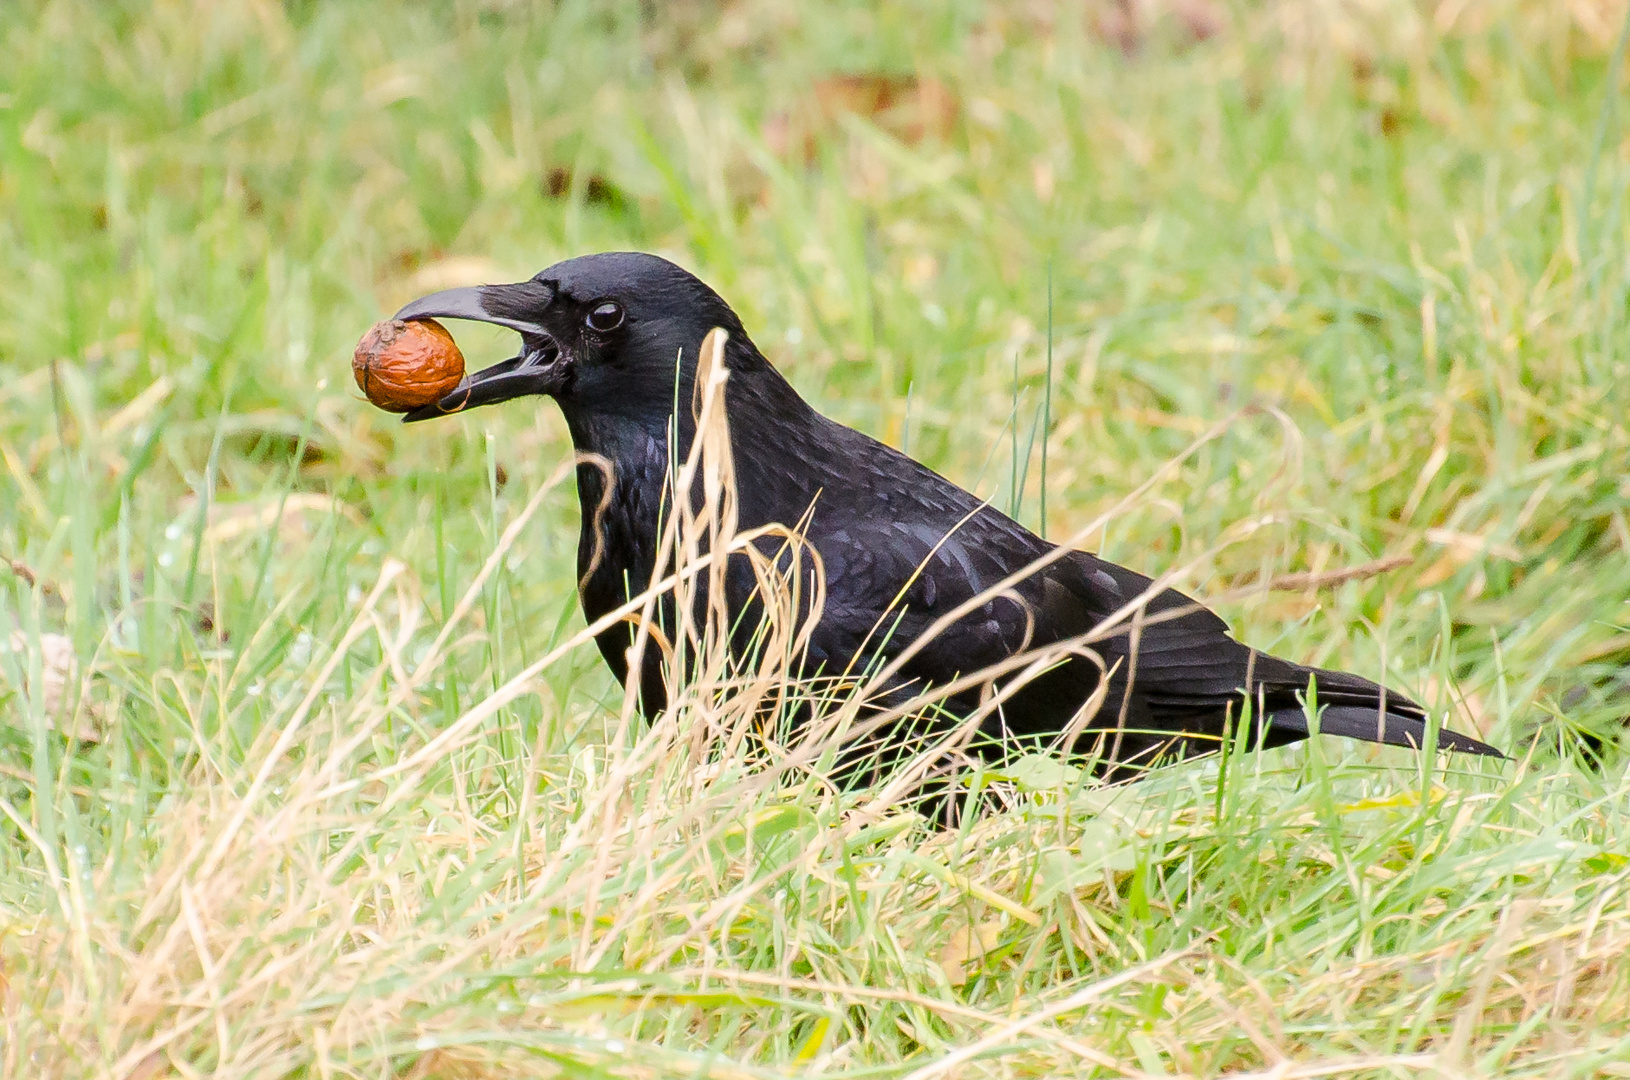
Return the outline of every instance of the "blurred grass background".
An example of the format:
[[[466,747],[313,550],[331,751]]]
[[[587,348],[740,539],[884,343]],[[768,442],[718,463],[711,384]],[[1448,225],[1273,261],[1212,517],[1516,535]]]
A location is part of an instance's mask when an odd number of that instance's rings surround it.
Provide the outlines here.
[[[790,1071],[929,1075],[1189,1075],[1611,1074],[1630,1054],[1624,717],[1630,712],[1630,431],[1625,427],[1630,238],[1622,3],[1605,0],[977,3],[103,3],[23,0],[0,15],[0,558],[0,971],[6,1076],[744,1075]],[[1132,791],[1064,808],[1045,792],[959,835],[934,835],[901,820],[856,835],[829,800],[805,815],[726,769],[688,803],[664,795],[659,773],[612,781],[619,695],[592,649],[571,651],[501,709],[470,709],[581,625],[572,579],[577,507],[567,484],[549,490],[439,654],[429,647],[503,531],[570,453],[553,407],[520,403],[409,430],[359,400],[347,361],[365,327],[412,297],[450,285],[521,279],[562,257],[615,247],[653,250],[689,266],[730,300],[761,348],[820,409],[909,451],[1054,537],[1070,536],[1222,419],[1233,423],[1090,545],[1147,573],[1198,559],[1187,588],[1215,598],[1244,640],[1303,661],[1380,676],[1519,758],[1502,770],[1331,743],[1231,765],[1192,763]],[[472,367],[505,356],[502,333],[459,327]],[[1268,589],[1251,584],[1357,568],[1349,581]],[[1040,427],[1051,350],[1051,430]]]

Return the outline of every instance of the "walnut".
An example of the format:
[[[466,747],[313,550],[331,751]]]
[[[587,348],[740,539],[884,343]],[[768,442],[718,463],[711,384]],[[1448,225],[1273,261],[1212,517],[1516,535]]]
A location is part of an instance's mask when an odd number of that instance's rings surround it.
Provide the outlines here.
[[[432,319],[407,321],[387,320],[375,324],[359,343],[354,353],[353,368],[356,381],[371,403],[388,412],[406,412],[438,401],[458,386],[465,374],[465,361],[455,341],[445,328]]]

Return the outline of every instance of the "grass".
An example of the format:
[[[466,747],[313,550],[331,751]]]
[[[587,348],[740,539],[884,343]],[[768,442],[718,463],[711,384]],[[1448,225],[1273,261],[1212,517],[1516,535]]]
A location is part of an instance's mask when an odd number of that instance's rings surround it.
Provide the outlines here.
[[[1630,568],[1627,312],[1630,272],[1620,3],[947,4],[357,4],[23,2],[0,11],[0,492],[0,746],[0,1072],[13,1077],[980,1076],[1621,1076],[1630,1057],[1630,786],[1623,752]],[[775,673],[708,672],[658,725],[635,725],[583,631],[572,581],[577,523],[565,433],[551,406],[518,404],[407,430],[360,402],[346,371],[350,345],[378,315],[443,284],[519,279],[565,255],[625,246],[671,254],[721,289],[772,360],[823,410],[910,451],[1060,539],[1105,516],[1088,545],[1216,601],[1246,641],[1298,659],[1384,678],[1515,755],[1504,767],[1332,742],[1181,766],[1133,787],[1060,796],[1061,769],[1032,758],[1011,772],[1012,807],[950,834],[879,807],[703,749],[745,729]],[[833,72],[916,72],[956,107],[937,114],[926,92],[876,116],[830,109]],[[460,328],[473,365],[500,356],[501,334]],[[66,641],[77,666],[52,697],[49,643]]]

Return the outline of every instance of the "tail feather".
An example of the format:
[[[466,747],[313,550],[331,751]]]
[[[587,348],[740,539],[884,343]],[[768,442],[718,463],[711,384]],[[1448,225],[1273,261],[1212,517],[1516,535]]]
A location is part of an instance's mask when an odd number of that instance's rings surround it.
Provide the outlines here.
[[[1376,706],[1330,705],[1319,710],[1319,728],[1321,733],[1339,735],[1376,743],[1420,749],[1426,744],[1426,726],[1424,718],[1390,711],[1382,714]],[[1500,751],[1480,741],[1442,727],[1437,734],[1438,749],[1499,758],[1506,757]],[[1269,714],[1270,729],[1294,733],[1305,737],[1310,734],[1305,712],[1299,708],[1277,710]]]

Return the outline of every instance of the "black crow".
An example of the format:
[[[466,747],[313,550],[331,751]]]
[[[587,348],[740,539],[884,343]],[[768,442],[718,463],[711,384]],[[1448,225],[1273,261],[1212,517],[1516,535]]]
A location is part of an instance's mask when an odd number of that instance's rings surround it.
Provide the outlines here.
[[[565,260],[522,283],[449,290],[410,303],[395,316],[474,319],[513,328],[523,339],[519,355],[472,375],[440,402],[406,415],[409,422],[525,396],[553,396],[563,413],[576,449],[609,462],[610,470],[581,463],[578,478],[583,520],[578,559],[581,601],[591,622],[651,582],[670,469],[670,424],[683,461],[696,429],[690,407],[700,345],[712,327],[727,330],[725,395],[740,528],[799,523],[824,566],[826,593],[803,668],[809,674],[855,672],[915,651],[899,668],[894,702],[1000,664],[1028,649],[1081,641],[1114,613],[1137,609],[1121,629],[1072,652],[1009,689],[979,726],[993,744],[1084,729],[1105,773],[1119,777],[1157,760],[1211,751],[1249,715],[1251,745],[1270,748],[1309,737],[1305,700],[1313,680],[1321,732],[1419,749],[1426,741],[1425,711],[1406,697],[1353,674],[1311,668],[1257,652],[1234,640],[1220,617],[1174,590],[1151,592],[1151,579],[1082,551],[1060,549],[911,458],[813,410],[759,352],[726,302],[698,278],[662,258],[640,253],[603,253]],[[1054,561],[973,607],[924,643],[918,640],[938,619],[1051,552]],[[605,659],[619,679],[626,679],[632,628],[620,622],[597,638]],[[650,649],[641,676],[642,708],[652,714],[664,705],[659,653]],[[990,681],[948,694],[941,716],[969,716],[992,690]],[[751,606],[752,576],[731,573],[726,588],[732,613]],[[1500,757],[1480,741],[1444,729],[1438,747]]]

